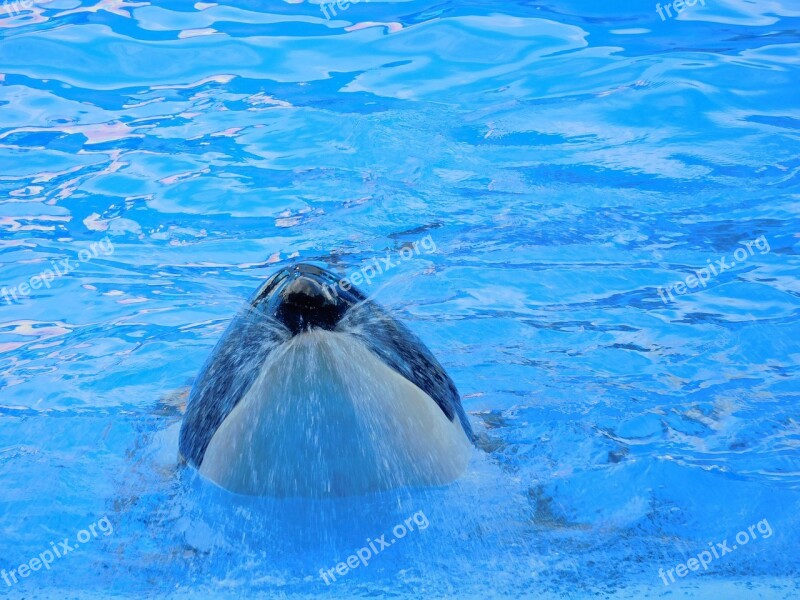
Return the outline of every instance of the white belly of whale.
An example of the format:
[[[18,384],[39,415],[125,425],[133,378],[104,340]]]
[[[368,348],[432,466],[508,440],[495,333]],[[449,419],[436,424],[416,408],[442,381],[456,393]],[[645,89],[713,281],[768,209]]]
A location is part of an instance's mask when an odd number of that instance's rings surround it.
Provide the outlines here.
[[[295,336],[270,357],[248,391],[216,431],[207,448],[199,471],[203,476],[234,492],[255,495],[315,497],[354,495],[404,486],[426,486],[447,484],[463,474],[473,449],[457,417],[451,422],[431,397],[385,364],[357,338],[348,334],[317,329]]]

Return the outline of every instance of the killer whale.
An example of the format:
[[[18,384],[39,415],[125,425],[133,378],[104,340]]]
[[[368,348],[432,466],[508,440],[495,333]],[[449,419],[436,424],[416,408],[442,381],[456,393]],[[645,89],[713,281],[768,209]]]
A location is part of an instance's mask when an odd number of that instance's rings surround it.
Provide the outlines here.
[[[431,486],[449,483],[464,473],[475,439],[455,384],[423,343],[404,325],[354,287],[342,284],[331,272],[316,266],[302,263],[279,270],[262,285],[231,322],[207,360],[191,390],[179,436],[179,451],[184,461],[212,482],[235,493],[284,497],[322,497],[354,495],[400,487]]]

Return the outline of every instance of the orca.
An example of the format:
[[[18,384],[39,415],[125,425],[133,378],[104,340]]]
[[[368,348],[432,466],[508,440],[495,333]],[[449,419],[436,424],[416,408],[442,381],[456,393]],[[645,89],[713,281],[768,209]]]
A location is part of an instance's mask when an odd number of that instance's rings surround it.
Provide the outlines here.
[[[320,266],[302,263],[282,269],[266,280],[231,322],[202,368],[192,388],[179,434],[180,457],[203,477],[232,492],[259,496],[320,498],[358,495],[404,487],[440,486],[454,481],[465,471],[474,447],[474,436],[454,383],[433,355],[411,331],[363,293]]]

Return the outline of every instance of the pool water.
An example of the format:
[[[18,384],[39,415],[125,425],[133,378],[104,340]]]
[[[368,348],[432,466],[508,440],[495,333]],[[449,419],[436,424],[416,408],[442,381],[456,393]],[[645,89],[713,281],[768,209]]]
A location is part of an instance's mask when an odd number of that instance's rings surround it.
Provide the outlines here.
[[[362,2],[329,6],[297,0],[254,2],[22,0],[0,6],[0,547],[0,595],[11,598],[355,598],[795,598],[800,592],[800,411],[800,107],[800,5],[792,0],[698,0],[691,4],[546,0],[539,2]],[[352,279],[422,338],[456,382],[480,442],[465,476],[450,486],[315,502],[230,495],[177,465],[177,432],[191,381],[242,302],[274,271],[297,260],[316,262]],[[364,547],[373,554],[367,564],[346,565]],[[74,549],[54,557],[63,539]]]

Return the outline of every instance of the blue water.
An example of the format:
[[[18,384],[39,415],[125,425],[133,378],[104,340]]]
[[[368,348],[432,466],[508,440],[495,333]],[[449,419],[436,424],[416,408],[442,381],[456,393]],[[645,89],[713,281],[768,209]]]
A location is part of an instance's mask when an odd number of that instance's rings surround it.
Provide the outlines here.
[[[326,20],[318,5],[296,1],[218,3],[34,0],[18,10],[0,7],[0,255],[2,273],[0,310],[0,569],[14,569],[105,518],[114,531],[99,530],[69,554],[0,588],[0,596],[14,598],[265,597],[522,598],[793,598],[800,594],[800,411],[800,259],[800,5],[794,0],[705,0],[661,20],[653,1],[361,2]],[[466,475],[452,486],[310,504],[233,496],[176,467],[176,437],[188,386],[236,310],[267,275],[296,260],[315,261],[347,276],[428,237],[437,250],[417,252],[361,287],[415,330],[455,380],[481,444]],[[328,585],[319,575],[420,510],[429,523]],[[675,568],[724,541],[738,548],[683,576]],[[722,272],[701,271],[725,259]],[[52,271],[67,259],[67,274]]]

